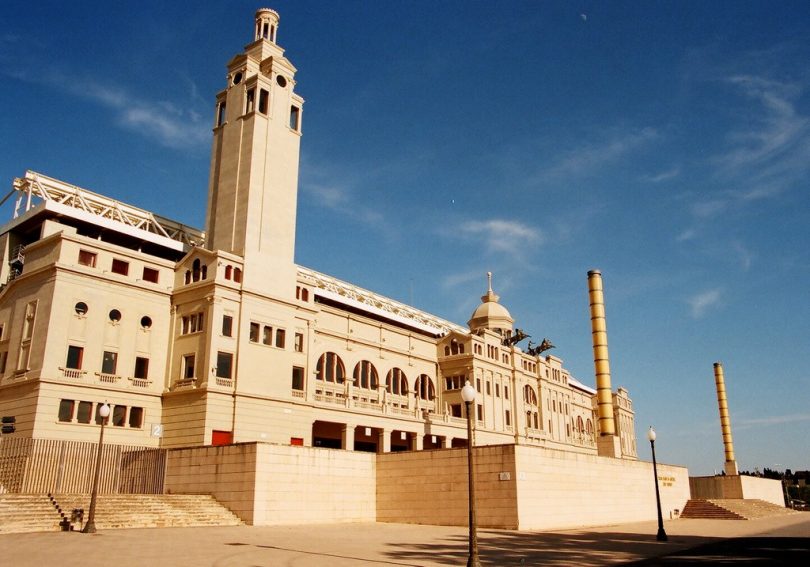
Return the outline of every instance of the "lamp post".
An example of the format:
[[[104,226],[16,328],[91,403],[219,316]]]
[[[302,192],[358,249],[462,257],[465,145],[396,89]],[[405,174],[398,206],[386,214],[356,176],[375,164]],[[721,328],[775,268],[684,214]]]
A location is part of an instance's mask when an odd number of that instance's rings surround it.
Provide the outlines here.
[[[667,541],[668,538],[663,526],[663,522],[660,499],[658,481],[657,468],[654,443],[656,438],[656,433],[651,425],[647,433],[647,437],[651,445],[654,475],[658,522],[658,530],[656,538],[659,541]]]
[[[81,533],[95,533],[96,531],[94,520],[98,487],[100,476],[102,448],[103,444],[104,429],[107,419],[110,414],[110,408],[106,402],[98,408],[98,415],[101,419],[101,426],[97,451],[93,484],[88,519]]]
[[[469,517],[469,555],[467,563],[467,567],[480,567],[480,564],[478,555],[475,499],[474,488],[474,466],[473,453],[472,449],[474,442],[472,422],[474,409],[473,404],[476,398],[476,390],[468,380],[461,391],[461,395],[466,407],[468,440],[467,445],[468,465]]]

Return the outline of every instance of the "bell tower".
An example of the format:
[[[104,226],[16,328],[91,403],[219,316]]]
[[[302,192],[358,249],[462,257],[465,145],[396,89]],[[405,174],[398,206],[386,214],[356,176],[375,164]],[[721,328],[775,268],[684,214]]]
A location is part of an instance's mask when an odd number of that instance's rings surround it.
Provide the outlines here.
[[[216,112],[213,138],[206,225],[206,247],[212,250],[222,250],[244,257],[243,285],[247,288],[279,297],[293,297],[296,273],[294,258],[298,175],[303,99],[294,92],[296,70],[276,42],[280,15],[265,7],[256,12],[254,27],[254,40],[227,63],[227,87],[216,96]]]

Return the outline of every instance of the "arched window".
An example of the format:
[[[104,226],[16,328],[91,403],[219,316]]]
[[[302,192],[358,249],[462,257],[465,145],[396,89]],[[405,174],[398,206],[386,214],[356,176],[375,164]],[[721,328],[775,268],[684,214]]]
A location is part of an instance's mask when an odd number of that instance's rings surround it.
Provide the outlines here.
[[[242,279],[242,271],[241,269],[237,267],[238,268],[234,268],[233,278],[234,282],[239,283],[241,283]]]
[[[364,360],[360,362],[355,366],[353,374],[354,386],[360,388],[376,390],[378,386],[378,373],[372,363]]]
[[[589,418],[586,422],[586,432],[588,435],[592,435],[593,433],[593,427],[592,422]]]
[[[453,339],[450,344],[451,350],[451,354],[454,355],[459,354],[459,344],[456,339]]]
[[[415,388],[416,395],[421,399],[427,401],[433,401],[435,398],[435,388],[432,380],[427,374],[422,374],[416,379]]]
[[[584,423],[581,417],[578,416],[577,419],[576,424],[576,428],[577,432],[582,433],[583,433],[584,429]]]
[[[192,279],[195,283],[200,280],[201,267],[201,263],[199,258],[195,258],[192,264]]]
[[[308,289],[304,288],[303,288],[301,292],[301,297],[302,301],[307,302],[309,301],[309,294]]]
[[[190,270],[186,270],[185,274],[184,281],[185,284],[189,284],[191,281],[191,272]]]
[[[398,368],[393,368],[388,373],[386,379],[386,390],[390,393],[397,395],[408,395],[408,388],[407,379],[403,371]]]
[[[316,368],[316,379],[329,382],[339,383],[343,383],[345,379],[345,368],[343,363],[339,356],[332,352],[325,352],[319,359]]]
[[[529,385],[524,385],[524,402],[530,405],[534,406],[538,406],[537,398],[536,394],[533,388]]]
[[[449,356],[450,354],[450,348],[449,346],[445,346],[444,349],[445,356]]]
[[[225,270],[225,274],[224,276],[226,280],[231,280],[232,278],[232,273],[233,269],[231,265],[226,265]]]

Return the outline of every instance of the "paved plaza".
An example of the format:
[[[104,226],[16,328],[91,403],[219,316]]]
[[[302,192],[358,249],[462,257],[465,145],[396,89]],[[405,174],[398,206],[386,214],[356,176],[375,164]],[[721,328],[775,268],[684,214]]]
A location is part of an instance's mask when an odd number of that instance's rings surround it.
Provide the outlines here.
[[[50,533],[11,534],[0,536],[0,565],[19,567],[84,567],[102,565],[121,567],[171,566],[176,567],[253,567],[442,566],[466,564],[467,528],[375,523],[352,523],[271,527],[224,527],[110,530],[91,535],[76,533]],[[810,557],[810,513],[745,521],[695,520],[680,519],[664,523],[670,541],[657,543],[655,521],[575,530],[536,533],[485,529],[478,532],[482,566],[527,565],[607,565],[639,562],[643,565],[690,565],[714,563],[775,564],[805,564]]]

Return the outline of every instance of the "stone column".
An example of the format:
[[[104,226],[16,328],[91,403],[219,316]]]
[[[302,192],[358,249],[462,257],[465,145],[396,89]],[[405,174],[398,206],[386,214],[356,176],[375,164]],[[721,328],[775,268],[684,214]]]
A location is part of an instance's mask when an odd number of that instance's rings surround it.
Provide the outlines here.
[[[342,432],[342,448],[345,450],[354,450],[355,434],[355,425],[344,425]]]

